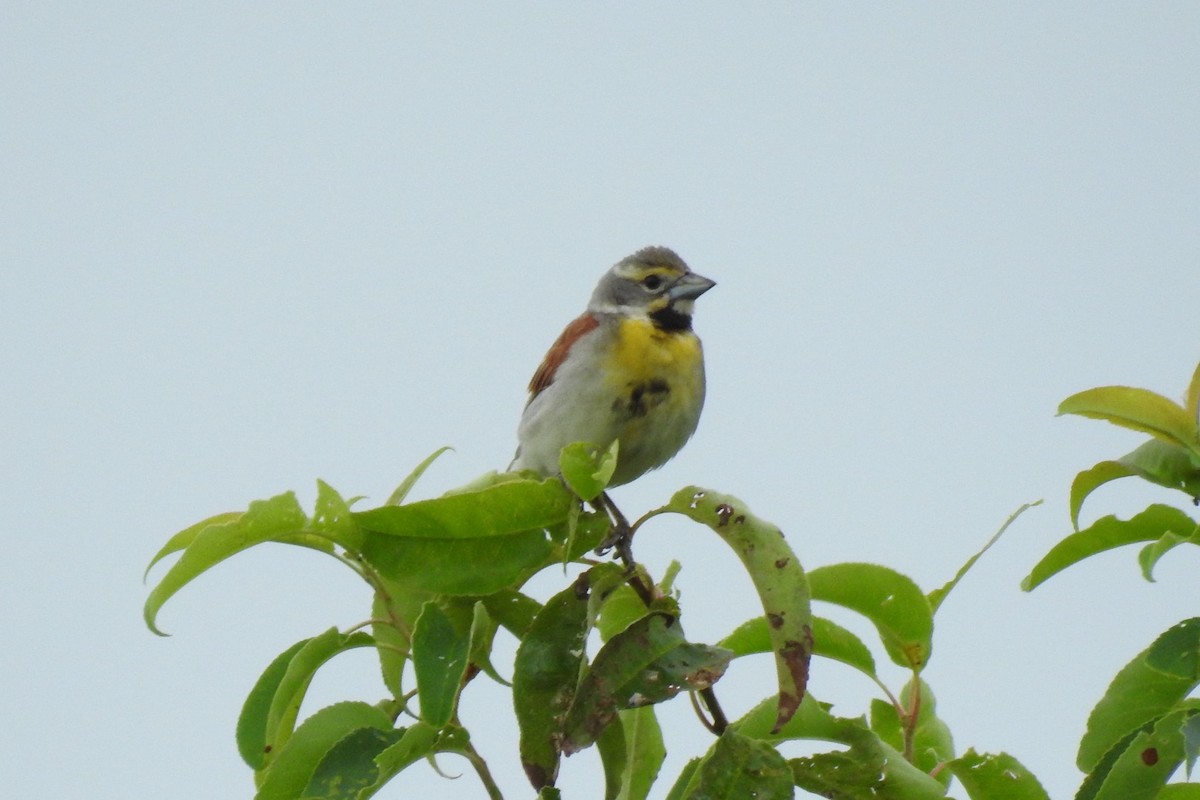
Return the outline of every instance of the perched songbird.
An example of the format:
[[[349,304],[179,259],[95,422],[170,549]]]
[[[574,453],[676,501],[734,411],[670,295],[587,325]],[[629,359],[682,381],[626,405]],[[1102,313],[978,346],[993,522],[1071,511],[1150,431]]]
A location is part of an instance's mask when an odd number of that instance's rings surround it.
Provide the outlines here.
[[[518,427],[519,448],[509,470],[531,470],[548,476],[558,474],[560,450],[571,442],[586,441],[605,449],[618,439],[617,466],[609,486],[625,484],[669,461],[695,432],[706,393],[702,345],[692,329],[693,302],[716,283],[693,272],[675,252],[663,247],[647,247],[619,261],[601,278],[584,313],[568,325],[550,349],[529,385],[530,396]]]

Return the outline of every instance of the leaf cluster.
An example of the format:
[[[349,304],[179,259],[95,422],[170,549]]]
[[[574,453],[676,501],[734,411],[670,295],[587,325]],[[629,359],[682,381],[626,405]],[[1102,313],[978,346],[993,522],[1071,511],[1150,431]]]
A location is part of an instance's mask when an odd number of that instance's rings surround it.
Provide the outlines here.
[[[311,516],[289,492],[198,522],[172,537],[149,564],[179,555],[146,598],[145,621],[156,634],[161,607],[189,582],[232,555],[267,541],[307,547],[354,571],[372,591],[369,619],[294,643],[268,665],[247,697],[237,725],[237,749],[254,774],[257,800],[358,800],[371,797],[403,770],[450,752],[466,758],[489,798],[503,795],[458,713],[466,685],[482,677],[511,687],[521,764],[537,796],[554,799],[563,757],[594,747],[603,767],[605,800],[642,800],[658,782],[667,746],[655,707],[688,695],[715,739],[708,751],[691,759],[665,790],[670,800],[710,798],[792,798],[797,789],[828,798],[916,800],[945,797],[1047,799],[1038,781],[1011,754],[958,749],[923,673],[932,658],[936,614],[947,597],[1026,505],[943,585],[927,592],[902,573],[875,563],[833,564],[806,571],[779,527],[756,516],[736,497],[688,486],[630,525],[630,537],[663,514],[685,517],[727,544],[762,606],[720,641],[709,644],[688,640],[678,599],[670,590],[677,563],[658,581],[624,549],[617,564],[592,555],[611,538],[613,522],[601,500],[620,453],[579,443],[563,450],[560,479],[495,472],[437,498],[409,501],[407,495],[441,450],[420,463],[381,507],[362,510],[321,481]],[[1182,764],[1190,772],[1200,746],[1200,704],[1189,696],[1200,682],[1200,617],[1174,625],[1120,671],[1092,714],[1078,752],[1082,799],[1200,797],[1191,784],[1167,783]],[[1199,367],[1182,406],[1146,390],[1107,386],[1067,398],[1059,411],[1107,420],[1153,436],[1131,453],[1080,472],[1070,491],[1073,532],[1047,553],[1021,584],[1027,591],[1091,555],[1125,544],[1143,543],[1139,563],[1148,581],[1159,558],[1179,545],[1200,543],[1200,526],[1181,509],[1157,504],[1128,520],[1106,517],[1081,530],[1078,517],[1085,498],[1108,481],[1133,476],[1197,497],[1200,491]],[[376,703],[341,702],[300,717],[309,684],[322,666],[345,651],[373,648],[387,694]],[[809,687],[810,658],[832,660],[867,677],[880,690],[863,718],[838,717]],[[740,719],[726,720],[716,695],[732,661],[771,658],[776,680],[757,705]],[[814,602],[840,607],[870,622],[878,636],[872,643],[811,609]],[[561,589],[542,601],[524,592],[530,577],[553,567],[564,574]],[[502,628],[519,642],[512,665],[493,663],[493,643]],[[824,742],[832,749],[801,758],[785,758],[778,745],[793,740]],[[880,677],[876,658],[881,655],[908,675],[896,691]]]
[[[1129,519],[1107,515],[1085,527],[1079,526],[1083,502],[1105,483],[1130,476],[1185,494],[1194,506],[1200,502],[1200,366],[1196,366],[1182,405],[1147,389],[1122,386],[1099,387],[1072,395],[1060,404],[1059,413],[1079,415],[1148,434],[1152,437],[1121,458],[1102,461],[1076,475],[1071,487],[1070,512],[1073,531],[1054,546],[1021,582],[1027,592],[1060,572],[1092,556],[1128,544],[1143,544],[1137,559],[1144,578],[1152,582],[1154,567],[1163,556],[1180,545],[1200,544],[1200,524],[1181,508],[1155,503]],[[1136,800],[1156,798],[1200,798],[1200,785],[1167,783],[1183,764],[1189,777],[1200,749],[1200,702],[1189,697],[1200,683],[1200,618],[1187,618],[1166,631],[1119,672],[1091,713],[1075,761],[1085,776],[1077,800]]]

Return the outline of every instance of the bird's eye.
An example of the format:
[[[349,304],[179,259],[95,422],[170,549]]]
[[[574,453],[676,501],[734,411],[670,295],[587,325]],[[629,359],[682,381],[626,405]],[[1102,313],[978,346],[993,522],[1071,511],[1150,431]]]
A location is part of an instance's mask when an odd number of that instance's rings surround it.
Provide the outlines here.
[[[642,279],[641,284],[647,291],[656,291],[662,287],[663,283],[663,279],[661,276],[652,274]]]

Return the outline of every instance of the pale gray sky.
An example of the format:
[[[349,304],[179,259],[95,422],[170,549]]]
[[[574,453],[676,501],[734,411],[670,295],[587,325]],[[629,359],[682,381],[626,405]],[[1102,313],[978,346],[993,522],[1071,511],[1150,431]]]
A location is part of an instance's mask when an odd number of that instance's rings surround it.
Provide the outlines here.
[[[866,559],[904,570],[928,590],[946,581],[1019,504],[1043,497],[942,607],[928,677],[960,748],[1012,752],[1059,798],[1078,787],[1073,753],[1091,707],[1118,668],[1172,623],[1195,613],[1195,552],[1170,553],[1152,586],[1140,580],[1132,550],[1105,555],[1024,596],[1017,582],[1069,528],[1066,497],[1074,472],[1133,448],[1141,438],[1094,422],[1052,417],[1059,399],[1091,385],[1128,382],[1178,397],[1199,357],[1200,7],[1193,3],[543,4],[7,3],[0,11],[0,255],[4,267],[0,459],[6,557],[0,563],[0,770],[13,797],[249,798],[253,784],[232,743],[244,694],[272,657],[300,638],[365,618],[370,598],[346,570],[313,554],[268,545],[218,567],[165,606],[160,640],[141,625],[141,569],[171,533],[199,519],[293,487],[310,504],[316,477],[379,504],[409,469],[441,444],[455,445],[417,490],[428,497],[509,461],[527,378],[609,264],[644,244],[667,244],[720,285],[698,303],[697,326],[708,352],[710,394],[698,436],[669,467],[617,492],[622,508],[635,515],[691,482],[734,494],[783,527],[805,566]],[[664,519],[639,536],[638,553],[657,573],[677,557],[689,635],[715,641],[756,609],[733,555],[707,531]],[[330,665],[307,706],[382,695],[372,657],[362,650]],[[864,712],[873,687],[840,667],[819,665],[811,689],[845,716]],[[664,713],[670,751],[659,798],[685,760],[709,745],[684,702]],[[527,796],[511,727],[476,732],[509,797]],[[473,776],[448,784],[422,764],[380,796],[481,797]],[[733,715],[769,693],[769,664],[737,663],[719,690]],[[1084,509],[1088,518],[1174,497],[1135,485],[1105,487]],[[466,722],[507,717],[507,695],[476,680],[463,699]],[[568,760],[561,780],[570,797],[594,797],[599,761],[589,752]]]

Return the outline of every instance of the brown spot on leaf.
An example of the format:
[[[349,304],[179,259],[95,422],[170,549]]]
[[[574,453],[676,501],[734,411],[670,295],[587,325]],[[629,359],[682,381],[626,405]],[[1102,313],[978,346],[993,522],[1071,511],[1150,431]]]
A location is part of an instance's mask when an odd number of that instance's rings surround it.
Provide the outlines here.
[[[790,562],[790,558],[786,557],[775,560],[774,564],[777,569],[782,569],[786,567]]]
[[[780,613],[767,613],[767,619],[771,627],[777,629],[781,628],[784,623],[784,615]]]
[[[1146,766],[1154,766],[1159,761],[1159,755],[1157,749],[1153,747],[1142,750],[1141,759]]]
[[[723,503],[716,507],[715,512],[718,517],[718,527],[725,527],[734,513],[734,509],[728,504]]]
[[[778,712],[775,724],[771,732],[778,733],[789,720],[793,717],[801,702],[802,696],[786,692],[781,692],[779,696]]]
[[[778,732],[791,718],[796,712],[805,693],[809,672],[809,665],[813,648],[811,628],[805,625],[803,641],[789,640],[777,651],[777,655],[787,669],[797,689],[795,694],[780,691],[779,708],[775,725],[772,732]]]
[[[535,789],[539,791],[543,788],[549,785],[553,785],[553,781],[549,777],[545,768],[538,764],[529,762],[523,762],[522,765],[529,781]]]
[[[742,524],[745,522],[746,518],[744,514],[742,514],[737,516],[734,520],[735,524]]]

